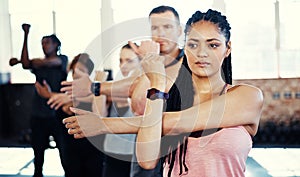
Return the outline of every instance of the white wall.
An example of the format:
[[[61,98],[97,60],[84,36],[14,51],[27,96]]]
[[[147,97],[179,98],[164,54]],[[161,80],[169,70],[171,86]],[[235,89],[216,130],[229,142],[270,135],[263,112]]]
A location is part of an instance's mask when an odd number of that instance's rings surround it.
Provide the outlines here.
[[[9,66],[8,62],[10,57],[11,57],[11,42],[10,23],[10,19],[8,9],[8,0],[1,0],[0,3],[0,46],[0,72],[8,72],[9,70]]]

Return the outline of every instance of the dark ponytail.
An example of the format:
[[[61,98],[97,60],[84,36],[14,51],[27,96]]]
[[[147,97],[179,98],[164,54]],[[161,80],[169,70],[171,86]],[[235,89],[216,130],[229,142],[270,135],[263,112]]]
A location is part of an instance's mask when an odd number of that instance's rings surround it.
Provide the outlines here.
[[[175,82],[171,88],[169,92],[170,97],[167,102],[166,112],[175,111],[180,111],[192,107],[194,102],[194,90],[193,86],[192,73],[188,65],[186,56],[184,56],[181,68],[180,68],[178,76]],[[162,154],[167,154],[164,159],[168,158],[169,169],[168,173],[168,177],[170,177],[174,166],[176,153],[178,147],[179,145],[179,155],[180,171],[179,175],[183,174],[183,169],[186,173],[189,170],[185,163],[185,158],[188,142],[188,137],[198,133],[199,132],[191,132],[189,133],[185,133],[175,136],[167,136],[163,137],[162,142]],[[231,28],[225,16],[222,16],[220,12],[209,9],[205,14],[199,11],[195,12],[189,20],[187,21],[185,31],[185,38],[190,31],[192,26],[196,23],[200,21],[208,21],[214,24],[218,27],[220,32],[226,37],[226,46],[230,39],[230,30]],[[223,60],[222,67],[222,77],[224,81],[228,84],[232,84],[232,74],[231,57],[230,53],[229,56]]]

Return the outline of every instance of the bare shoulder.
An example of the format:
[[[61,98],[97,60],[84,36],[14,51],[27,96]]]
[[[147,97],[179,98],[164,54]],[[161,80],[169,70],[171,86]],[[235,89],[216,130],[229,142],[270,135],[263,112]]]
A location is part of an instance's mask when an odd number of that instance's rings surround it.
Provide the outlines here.
[[[241,92],[251,92],[258,93],[262,93],[262,90],[259,88],[252,85],[246,84],[238,84],[236,85],[230,85],[228,89],[228,92],[234,91]]]
[[[263,101],[263,93],[261,89],[252,85],[246,84],[238,84],[236,85],[230,85],[227,91],[227,93],[234,93],[234,95],[237,95],[244,98],[250,98],[255,99],[255,98],[259,101]]]

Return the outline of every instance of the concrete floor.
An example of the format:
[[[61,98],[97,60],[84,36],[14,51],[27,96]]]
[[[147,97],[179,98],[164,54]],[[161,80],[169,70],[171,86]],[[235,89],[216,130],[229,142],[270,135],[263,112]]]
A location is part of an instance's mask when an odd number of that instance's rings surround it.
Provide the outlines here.
[[[247,160],[247,164],[246,177],[293,177],[300,176],[300,148],[253,148],[250,152],[249,156]],[[33,161],[33,152],[30,147],[24,148],[8,148],[2,147],[0,150],[0,177],[27,177],[32,176],[34,168],[32,161]],[[61,166],[57,149],[47,149],[45,155],[44,173],[45,177],[63,177],[63,170]]]

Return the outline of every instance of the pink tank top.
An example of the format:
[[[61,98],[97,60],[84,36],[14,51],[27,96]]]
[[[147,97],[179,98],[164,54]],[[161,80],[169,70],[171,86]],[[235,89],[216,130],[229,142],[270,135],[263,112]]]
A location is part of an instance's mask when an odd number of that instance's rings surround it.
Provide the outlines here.
[[[178,176],[191,177],[245,177],[246,160],[249,152],[252,146],[252,140],[249,134],[243,126],[236,126],[238,127],[224,128],[212,134],[202,137],[197,138],[189,137],[188,142],[185,160],[185,163],[188,169],[186,173],[183,167],[183,174],[179,176],[180,172],[180,164],[178,160],[179,156],[179,147],[177,150],[174,166],[172,172],[172,177]],[[169,165],[166,158],[163,175],[164,177],[168,177],[167,176],[169,169]]]

